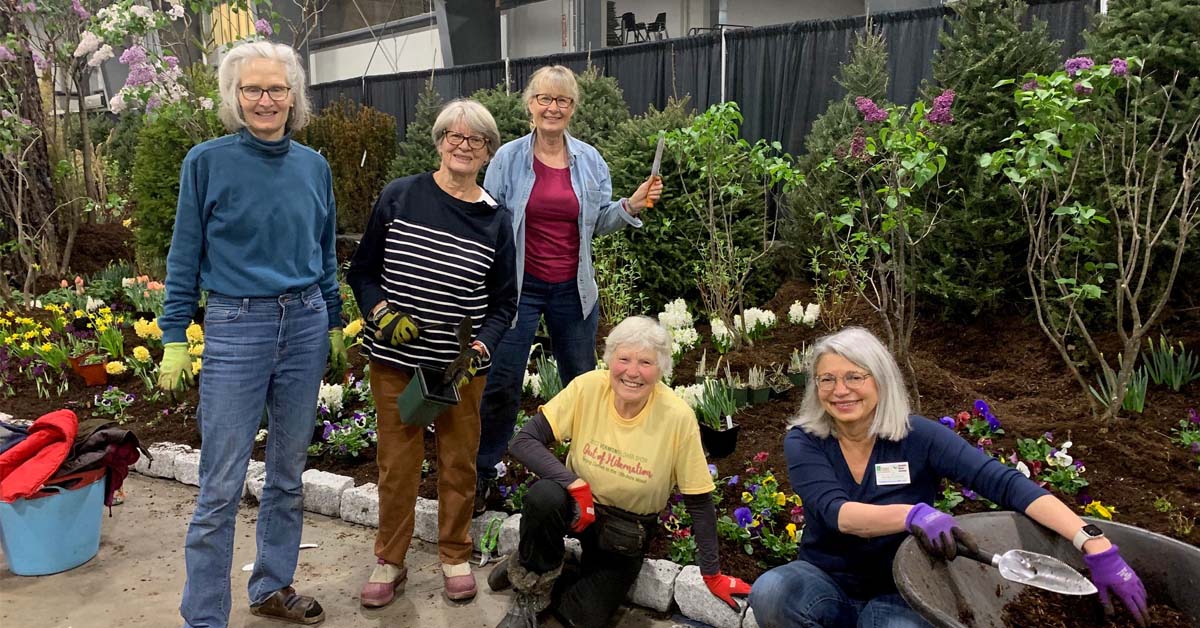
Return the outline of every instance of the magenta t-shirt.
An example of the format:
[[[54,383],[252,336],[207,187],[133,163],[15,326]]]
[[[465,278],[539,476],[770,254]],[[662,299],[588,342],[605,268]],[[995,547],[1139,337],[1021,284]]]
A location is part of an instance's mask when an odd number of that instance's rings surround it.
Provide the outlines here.
[[[552,168],[542,163],[535,157],[533,163],[535,181],[525,209],[526,272],[543,281],[550,283],[559,283],[573,280],[578,273],[579,251],[579,237],[578,222],[580,210],[579,203],[571,184],[569,168]]]

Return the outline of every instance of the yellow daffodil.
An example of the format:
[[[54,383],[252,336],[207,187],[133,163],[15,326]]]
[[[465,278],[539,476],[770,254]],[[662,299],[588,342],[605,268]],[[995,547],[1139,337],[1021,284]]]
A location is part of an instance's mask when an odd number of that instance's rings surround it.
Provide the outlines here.
[[[204,347],[204,343],[201,343],[190,345],[188,351],[189,355],[196,357],[200,357],[203,355]]]
[[[791,541],[794,542],[796,541],[797,527],[795,523],[789,523],[785,528],[786,531]]]
[[[132,225],[132,219],[127,218],[121,222],[122,226],[126,228],[130,228]]]
[[[358,335],[362,329],[363,323],[362,319],[360,318],[352,321],[343,328],[344,336],[349,339]]]
[[[104,315],[110,315],[112,310],[108,307],[107,306],[99,308],[98,313],[103,316]]]
[[[109,375],[119,375],[125,372],[126,368],[123,362],[119,361],[114,361],[106,363],[105,369]]]
[[[201,370],[202,364],[202,360],[199,358],[197,358],[192,361],[192,374],[194,375],[198,374]]]
[[[74,318],[81,318],[85,316],[85,312],[82,310],[77,309],[72,313]]]
[[[144,346],[138,346],[133,349],[132,354],[135,360],[142,362],[150,361],[151,357],[149,350]]]
[[[189,343],[198,343],[203,342],[204,338],[203,332],[200,326],[193,322],[186,328],[186,336]]]
[[[785,495],[781,493],[775,493],[775,502],[777,506],[783,506],[787,503],[787,499]]]
[[[751,493],[743,491],[742,496],[742,503],[749,503],[753,501],[754,497]]]
[[[20,345],[20,349],[23,351],[28,351],[32,349],[32,347],[29,342],[24,342]]]
[[[39,348],[44,352],[48,352],[52,350],[53,350],[54,346],[53,344],[49,343],[45,343]]]
[[[1113,515],[1117,510],[1111,506],[1107,506],[1098,500],[1087,503],[1084,511],[1085,514],[1107,520],[1112,520]]]

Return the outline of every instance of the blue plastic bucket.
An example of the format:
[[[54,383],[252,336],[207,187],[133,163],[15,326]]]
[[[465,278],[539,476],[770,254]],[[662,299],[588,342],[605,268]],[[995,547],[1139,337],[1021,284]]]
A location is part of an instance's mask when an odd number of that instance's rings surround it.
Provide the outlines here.
[[[11,503],[0,502],[0,543],[10,570],[16,575],[33,576],[52,574],[68,570],[85,563],[97,554],[99,546],[105,484],[103,473],[97,480],[70,490],[55,486],[44,487],[41,491],[53,494],[17,500]]]

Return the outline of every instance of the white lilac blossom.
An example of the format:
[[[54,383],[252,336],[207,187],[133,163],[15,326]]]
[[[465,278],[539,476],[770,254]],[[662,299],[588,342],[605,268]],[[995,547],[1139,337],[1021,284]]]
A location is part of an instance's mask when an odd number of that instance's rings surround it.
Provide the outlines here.
[[[211,110],[214,105],[213,99],[205,97],[201,97],[199,100],[199,105],[201,109],[206,110]]]
[[[134,4],[129,9],[130,13],[138,17],[148,21],[152,20],[154,12],[149,6]]]
[[[318,399],[318,407],[326,409],[331,416],[336,416],[343,406],[344,389],[342,385],[338,384],[330,384],[322,382],[320,388]]]
[[[185,14],[185,10],[183,4],[172,2],[170,8],[167,12],[167,14],[172,21],[183,18]]]
[[[79,58],[90,54],[98,49],[102,43],[99,37],[90,31],[84,31],[81,36],[79,43],[73,54],[74,57]]]
[[[112,58],[114,54],[112,47],[108,44],[104,44],[89,57],[87,64],[90,67],[98,67],[105,61]]]
[[[109,104],[109,108],[112,113],[117,114],[123,113],[127,108],[123,93],[119,92],[114,95]]]
[[[679,328],[690,327],[693,322],[693,316],[688,312],[688,308],[684,299],[680,298],[666,304],[663,311],[658,316],[659,322],[670,330]]]

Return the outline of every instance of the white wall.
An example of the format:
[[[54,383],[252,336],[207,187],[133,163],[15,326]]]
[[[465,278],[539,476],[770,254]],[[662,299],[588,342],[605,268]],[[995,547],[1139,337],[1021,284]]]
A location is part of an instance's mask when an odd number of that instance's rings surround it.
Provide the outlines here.
[[[821,19],[863,15],[865,11],[863,0],[727,0],[727,23],[754,26],[762,26],[814,19]]]
[[[506,57],[513,58],[547,55],[573,51],[574,41],[572,8],[570,0],[543,0],[545,1],[520,6],[503,12],[501,25],[502,33],[502,51],[506,51]],[[567,14],[567,46],[563,46],[563,36],[562,19]]]
[[[634,12],[637,22],[652,23],[659,12],[665,12],[667,32],[672,38],[687,36],[689,29],[693,27],[709,27],[708,0],[616,0],[616,13],[618,21],[624,12]]]
[[[338,47],[322,49],[311,54],[309,68],[311,84],[315,84],[368,75],[390,74],[400,72],[425,70],[444,67],[437,28],[431,27],[385,38],[380,41],[378,51],[374,39]]]

